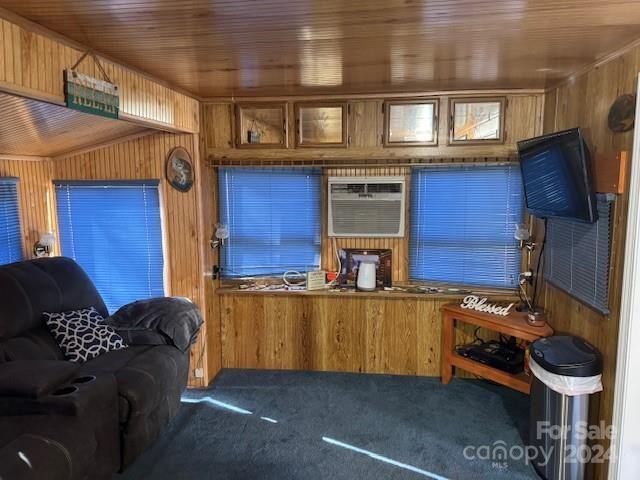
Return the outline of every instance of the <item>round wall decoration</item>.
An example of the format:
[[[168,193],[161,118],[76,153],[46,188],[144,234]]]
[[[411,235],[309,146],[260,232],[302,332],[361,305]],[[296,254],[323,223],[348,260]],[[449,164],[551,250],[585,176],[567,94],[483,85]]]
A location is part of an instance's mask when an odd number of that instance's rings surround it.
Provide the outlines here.
[[[608,126],[611,131],[616,132],[625,132],[633,129],[634,125],[635,114],[636,96],[633,94],[625,94],[618,97],[611,106],[608,117]]]
[[[176,147],[169,152],[166,164],[166,177],[169,183],[177,190],[183,192],[187,192],[192,188],[194,180],[194,173],[191,158],[186,149],[182,147]]]

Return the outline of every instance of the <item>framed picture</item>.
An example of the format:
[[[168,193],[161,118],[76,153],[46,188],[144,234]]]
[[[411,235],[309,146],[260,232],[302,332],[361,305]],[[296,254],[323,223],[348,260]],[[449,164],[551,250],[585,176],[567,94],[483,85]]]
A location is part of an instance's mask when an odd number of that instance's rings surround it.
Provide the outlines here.
[[[187,150],[182,147],[176,147],[169,152],[166,163],[166,177],[171,186],[177,190],[183,192],[187,192],[192,188],[194,180],[194,172],[191,158]]]
[[[236,146],[240,148],[287,148],[287,107],[286,103],[266,103],[246,104],[236,104]]]
[[[384,101],[384,111],[385,125],[383,143],[385,147],[400,146],[437,146],[438,132],[438,100],[406,100],[396,101]]]
[[[298,103],[295,105],[297,129],[296,132],[296,145],[299,147],[347,147],[348,142],[347,125],[348,107],[346,102],[331,102],[329,103]]]
[[[456,98],[450,99],[450,136],[449,145],[464,144],[497,144],[504,143],[504,130],[506,103],[506,99],[502,97],[495,98]]]
[[[376,287],[380,288],[392,286],[392,249],[340,249],[338,252],[342,265],[339,284],[346,287],[355,287],[356,283],[359,265],[360,261],[367,261],[376,263]]]

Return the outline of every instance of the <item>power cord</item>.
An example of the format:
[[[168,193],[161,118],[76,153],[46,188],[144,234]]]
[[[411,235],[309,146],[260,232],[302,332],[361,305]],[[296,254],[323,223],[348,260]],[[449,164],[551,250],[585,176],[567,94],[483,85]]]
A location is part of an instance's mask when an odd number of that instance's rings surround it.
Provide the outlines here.
[[[540,279],[540,273],[541,265],[544,261],[544,253],[547,237],[548,228],[547,227],[548,221],[546,217],[544,220],[544,232],[543,239],[538,260],[536,267],[536,271],[535,282],[532,300],[533,300],[533,306],[537,305],[538,295],[538,287]]]
[[[474,338],[474,341],[470,343],[464,344],[459,344],[455,345],[455,349],[457,349],[461,347],[471,346],[472,345],[485,343],[485,341],[480,337],[479,337],[478,333],[481,328],[482,327],[476,327],[473,334]]]
[[[335,237],[333,237],[332,240],[332,244],[333,248],[338,264],[338,266],[336,278],[329,283],[330,286],[333,286],[338,283],[342,270],[342,262],[337,246],[337,242]]]

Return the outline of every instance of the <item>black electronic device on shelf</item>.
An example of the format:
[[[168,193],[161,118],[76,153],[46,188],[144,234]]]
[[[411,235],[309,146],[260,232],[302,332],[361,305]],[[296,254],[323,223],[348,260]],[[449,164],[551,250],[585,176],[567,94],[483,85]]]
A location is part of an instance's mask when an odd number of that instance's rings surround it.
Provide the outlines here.
[[[457,353],[462,356],[489,366],[512,374],[516,374],[522,372],[524,368],[524,349],[518,346],[513,342],[492,340],[492,341],[477,343],[461,346],[456,349]]]

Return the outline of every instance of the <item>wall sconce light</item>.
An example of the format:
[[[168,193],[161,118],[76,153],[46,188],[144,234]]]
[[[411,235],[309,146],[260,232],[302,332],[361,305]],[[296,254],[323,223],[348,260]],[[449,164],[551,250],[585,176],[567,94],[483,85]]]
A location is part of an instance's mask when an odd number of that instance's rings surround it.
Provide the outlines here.
[[[33,251],[34,256],[38,258],[48,256],[50,256],[53,250],[55,242],[55,238],[52,232],[46,232],[41,234],[40,239],[35,243]]]
[[[515,239],[519,241],[519,247],[521,250],[526,248],[531,253],[534,249],[536,244],[531,240],[531,235],[528,228],[526,224],[517,224],[514,235]]]
[[[212,249],[218,248],[224,246],[224,241],[229,238],[229,230],[227,226],[219,223],[215,225],[216,229],[214,236],[210,241],[210,245]]]

